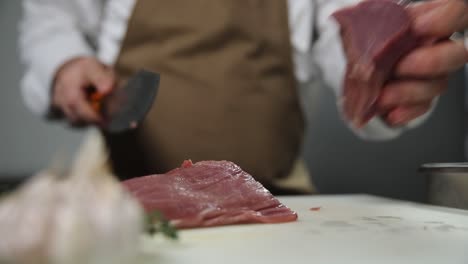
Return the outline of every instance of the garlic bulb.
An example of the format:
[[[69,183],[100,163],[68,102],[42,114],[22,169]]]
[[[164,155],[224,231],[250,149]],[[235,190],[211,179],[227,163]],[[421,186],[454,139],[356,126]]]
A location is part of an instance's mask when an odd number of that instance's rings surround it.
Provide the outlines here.
[[[59,176],[51,172],[43,172],[33,178],[18,190],[0,201],[0,233],[2,237],[0,241],[0,263],[25,264],[29,263],[40,264],[61,264],[66,263],[75,264],[104,264],[108,263],[117,264],[131,263],[138,251],[139,241],[143,228],[143,211],[139,204],[125,191],[121,185],[105,167],[105,156],[101,152],[102,147],[101,142],[91,140],[84,145],[70,173],[66,176]]]

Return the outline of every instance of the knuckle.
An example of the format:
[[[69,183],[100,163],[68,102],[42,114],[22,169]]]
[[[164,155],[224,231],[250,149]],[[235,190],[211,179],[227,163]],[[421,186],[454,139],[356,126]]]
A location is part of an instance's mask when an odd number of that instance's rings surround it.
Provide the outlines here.
[[[81,59],[80,62],[82,65],[83,66],[88,67],[94,65],[94,59],[91,57],[85,57]]]

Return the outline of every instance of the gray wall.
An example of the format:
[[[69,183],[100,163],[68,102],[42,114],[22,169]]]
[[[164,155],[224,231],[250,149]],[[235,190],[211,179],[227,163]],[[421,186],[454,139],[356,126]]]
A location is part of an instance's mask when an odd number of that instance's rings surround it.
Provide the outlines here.
[[[421,163],[435,161],[458,161],[463,159],[463,97],[462,80],[459,76],[454,79],[448,92],[442,99],[435,113],[426,124],[396,140],[383,143],[370,143],[359,140],[348,130],[338,118],[332,94],[326,89],[319,91],[321,95],[317,107],[317,112],[312,120],[305,146],[305,156],[318,186],[323,193],[364,192],[414,200],[422,200],[424,195],[424,181],[415,171]],[[73,132],[61,125],[47,123],[32,115],[25,107],[20,96],[19,83],[21,68],[17,59],[17,22],[20,15],[19,0],[1,0],[0,5],[0,30],[2,37],[0,44],[0,76],[2,91],[0,99],[0,118],[1,122],[0,137],[0,177],[29,175],[33,172],[46,166],[54,155],[70,155],[75,149],[81,137],[81,133]]]
[[[0,47],[0,78],[1,82],[0,111],[0,177],[21,177],[26,176],[37,170],[47,166],[52,157],[63,156],[70,156],[74,151],[80,139],[80,133],[73,133],[62,125],[54,125],[44,122],[25,108],[21,97],[19,84],[21,69],[17,56],[17,22],[20,17],[20,1],[14,0],[0,0],[0,30],[1,34]]]

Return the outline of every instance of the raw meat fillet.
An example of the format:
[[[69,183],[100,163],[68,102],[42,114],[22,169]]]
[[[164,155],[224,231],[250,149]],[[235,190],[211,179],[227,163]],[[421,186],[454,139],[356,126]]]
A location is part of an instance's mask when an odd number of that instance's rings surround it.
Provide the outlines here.
[[[376,114],[375,103],[385,82],[391,78],[393,69],[399,59],[419,44],[417,38],[411,29],[411,19],[405,8],[390,0],[366,0],[355,6],[337,11],[333,15],[340,25],[344,48],[348,61],[344,82],[343,101],[344,116],[356,126],[360,127]]]
[[[293,221],[297,220],[297,214],[279,202],[273,195],[251,176],[234,163],[226,161],[204,161],[193,164],[189,161],[185,161],[180,168],[175,169],[165,174],[153,175],[131,179],[123,182],[124,186],[137,198],[148,212],[158,210],[178,228],[214,226],[244,223],[276,223]]]

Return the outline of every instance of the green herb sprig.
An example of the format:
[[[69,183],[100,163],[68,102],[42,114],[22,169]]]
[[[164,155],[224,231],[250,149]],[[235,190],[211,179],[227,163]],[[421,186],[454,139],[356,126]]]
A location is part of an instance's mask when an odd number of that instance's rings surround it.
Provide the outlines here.
[[[159,233],[161,233],[166,237],[174,240],[178,239],[178,232],[176,228],[166,219],[164,217],[162,213],[158,211],[154,211],[149,213],[146,215],[146,231],[148,234],[153,236]]]

